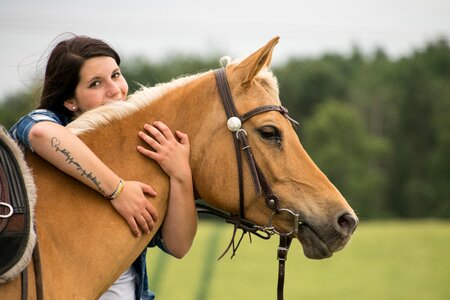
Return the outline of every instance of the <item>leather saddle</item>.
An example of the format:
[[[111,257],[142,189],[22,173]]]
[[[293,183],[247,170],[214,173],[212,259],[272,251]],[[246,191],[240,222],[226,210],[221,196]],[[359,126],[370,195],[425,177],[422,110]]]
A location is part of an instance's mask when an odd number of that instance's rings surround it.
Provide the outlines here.
[[[25,163],[22,152],[15,142],[10,138],[2,126],[0,126],[0,284],[12,279],[19,275],[29,264],[36,241],[36,236],[33,223],[33,215],[35,200],[36,202],[35,188],[31,173]]]

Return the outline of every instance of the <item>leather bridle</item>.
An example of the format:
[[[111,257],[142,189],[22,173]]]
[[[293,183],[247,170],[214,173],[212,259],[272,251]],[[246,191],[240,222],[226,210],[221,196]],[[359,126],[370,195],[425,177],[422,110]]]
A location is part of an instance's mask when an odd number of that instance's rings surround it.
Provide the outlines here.
[[[240,116],[236,109],[228,82],[225,69],[221,68],[214,71],[218,88],[227,117],[227,127],[232,133],[237,161],[238,173],[239,195],[239,214],[228,214],[207,205],[197,203],[197,211],[201,213],[207,213],[216,215],[225,219],[227,223],[235,224],[232,238],[230,243],[219,259],[223,257],[231,247],[233,250],[233,257],[245,233],[251,233],[268,240],[272,235],[277,234],[281,237],[277,253],[279,263],[277,297],[279,300],[283,300],[283,293],[285,269],[285,263],[292,238],[291,235],[298,235],[298,228],[301,223],[299,214],[289,209],[281,207],[279,197],[273,192],[264,175],[255,160],[247,138],[247,132],[242,128],[242,124],[253,116],[270,111],[278,111],[293,124],[299,124],[289,116],[287,109],[282,106],[272,105],[266,105],[255,108]],[[244,202],[244,184],[243,175],[242,152],[246,158],[257,196],[263,196],[266,206],[273,211],[266,226],[261,226],[245,219]],[[272,223],[273,217],[282,213],[291,214],[294,219],[293,229],[289,232],[280,232],[276,230]],[[235,236],[238,229],[242,229],[243,233],[237,244],[235,244]]]

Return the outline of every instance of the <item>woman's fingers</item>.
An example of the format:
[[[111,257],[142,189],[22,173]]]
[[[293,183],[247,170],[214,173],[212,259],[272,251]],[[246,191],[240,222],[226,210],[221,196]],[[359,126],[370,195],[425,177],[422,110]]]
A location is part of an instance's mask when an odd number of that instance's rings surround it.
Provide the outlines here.
[[[147,202],[145,208],[140,214],[140,215],[144,220],[143,222],[142,219],[140,224],[142,223],[141,227],[144,231],[144,232],[148,233],[153,230],[155,226],[155,222],[156,222],[158,218],[158,214],[156,208],[149,202]],[[145,184],[146,183],[141,183],[142,192],[149,195],[153,197],[157,195],[156,191],[149,185]]]
[[[147,124],[144,125],[144,128],[150,135],[143,131],[138,132],[139,137],[151,147],[154,151],[141,146],[137,147],[138,151],[149,158],[156,159],[156,154],[164,149],[165,145],[169,142],[175,141],[173,134],[167,126],[161,122],[154,122],[154,126]]]
[[[130,227],[130,228],[135,236],[139,236],[143,233],[142,232],[147,234],[154,230],[155,226],[155,222],[157,221],[157,214],[156,209],[155,209],[151,206],[146,208],[146,209],[139,213],[134,216],[130,217],[127,221]]]
[[[172,132],[169,127],[162,122],[158,121],[157,121],[152,124],[153,125],[148,124],[144,124],[144,128],[147,132],[151,134],[151,136],[148,135],[141,131],[139,132],[139,136],[145,141],[149,144],[156,142],[162,145],[163,145],[168,142],[166,141],[171,141],[175,140],[174,134]]]
[[[147,211],[145,211],[135,217],[134,218],[139,225],[139,226],[142,231],[143,232],[148,234],[153,229],[154,225],[152,218],[149,215]]]
[[[127,219],[127,222],[131,230],[135,236],[140,236],[141,234],[141,232],[138,225],[133,217],[129,217],[131,218]]]
[[[189,145],[189,140],[188,135],[182,132],[177,130],[176,133],[177,137],[180,139],[180,143],[183,145]]]
[[[156,159],[156,155],[157,153],[148,149],[145,149],[147,148],[141,146],[137,146],[137,148],[138,152],[139,152],[144,155],[152,159]]]
[[[124,189],[119,197],[111,201],[114,207],[124,218],[135,236],[139,236],[143,233],[149,233],[155,229],[155,225],[158,218],[158,214],[156,209],[145,195],[156,196],[156,191],[151,186],[141,182],[133,181],[126,181]]]
[[[163,123],[159,122],[155,122],[153,125],[145,124],[144,127],[145,130],[150,133],[154,140],[158,143],[162,145],[163,145],[168,142],[167,141],[171,139],[171,136],[173,139],[173,135],[168,127],[163,124]],[[154,149],[157,150],[159,149]]]
[[[146,221],[147,225],[149,229],[149,232],[154,230],[155,226],[155,223],[157,219],[148,211],[148,209],[142,213],[142,215]]]
[[[162,122],[158,121],[157,121],[155,122],[154,122],[153,126],[161,133],[165,140],[174,140],[174,136],[172,132],[169,127]]]
[[[161,144],[156,140],[144,132],[143,131],[139,131],[138,136],[150,146],[157,151],[160,149],[161,149]],[[142,146],[141,148],[143,148]],[[148,151],[150,151],[149,149]]]
[[[144,193],[154,197],[155,196],[157,195],[156,191],[149,185],[145,184],[146,183],[141,183],[142,190]]]

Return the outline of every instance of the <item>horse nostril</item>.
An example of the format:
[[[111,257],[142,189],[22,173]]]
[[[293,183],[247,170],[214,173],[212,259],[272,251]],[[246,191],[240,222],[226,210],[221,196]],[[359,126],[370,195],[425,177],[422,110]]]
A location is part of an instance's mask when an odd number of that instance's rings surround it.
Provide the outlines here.
[[[356,216],[353,215],[348,213],[345,213],[339,217],[337,221],[338,226],[340,231],[342,232],[346,235],[352,234],[355,230],[359,222]]]

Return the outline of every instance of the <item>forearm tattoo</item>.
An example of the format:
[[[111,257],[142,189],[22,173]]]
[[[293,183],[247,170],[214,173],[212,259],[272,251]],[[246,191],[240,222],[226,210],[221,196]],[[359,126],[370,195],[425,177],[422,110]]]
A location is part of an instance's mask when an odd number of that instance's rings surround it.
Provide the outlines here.
[[[104,190],[103,190],[101,186],[101,182],[94,176],[92,172],[90,172],[81,166],[79,162],[77,162],[71,154],[71,152],[66,149],[61,147],[61,143],[59,139],[57,137],[53,137],[51,140],[51,147],[57,152],[61,153],[65,158],[65,160],[68,164],[69,165],[73,165],[82,177],[85,177],[89,179],[97,188],[101,193],[105,195],[106,194]]]

